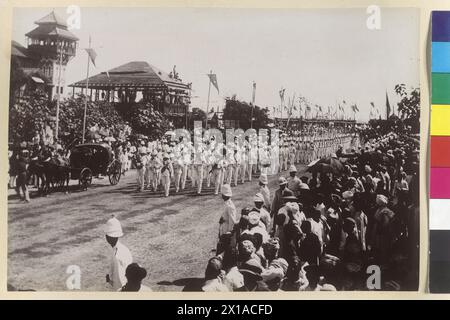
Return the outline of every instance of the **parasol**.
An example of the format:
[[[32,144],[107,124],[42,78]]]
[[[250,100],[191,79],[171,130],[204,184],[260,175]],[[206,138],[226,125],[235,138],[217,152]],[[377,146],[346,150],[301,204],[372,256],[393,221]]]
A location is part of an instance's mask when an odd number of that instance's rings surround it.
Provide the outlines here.
[[[117,140],[113,137],[109,136],[105,138],[104,141],[106,141],[109,142],[107,141],[114,142]]]
[[[328,173],[339,174],[343,173],[344,167],[341,161],[336,158],[332,157],[328,157],[326,158],[325,158],[314,161],[308,165],[308,167],[307,171],[310,172],[315,172]]]

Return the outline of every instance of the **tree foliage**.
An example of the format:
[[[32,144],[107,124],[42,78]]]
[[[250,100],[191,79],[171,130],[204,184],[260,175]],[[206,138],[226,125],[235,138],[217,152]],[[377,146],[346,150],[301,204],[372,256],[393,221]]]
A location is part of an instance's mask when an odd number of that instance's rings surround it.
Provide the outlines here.
[[[124,104],[118,105],[118,109],[123,118],[128,122],[135,133],[146,135],[151,139],[159,139],[168,131],[173,129],[173,125],[164,114],[156,110],[150,102],[145,102],[141,101],[141,102],[130,104]]]
[[[71,97],[63,100],[60,106],[60,136],[64,144],[71,144],[74,142],[82,142],[83,121],[85,104],[85,96],[80,94],[75,97]],[[123,119],[116,110],[114,103],[105,101],[88,101],[86,111],[86,134],[88,134],[90,127],[97,126],[100,128],[109,129],[110,135],[117,136],[120,130],[124,128],[127,123]]]
[[[9,111],[9,140],[14,143],[19,143],[22,141],[30,141],[37,130],[39,131],[43,129],[44,124],[50,122],[50,117],[55,114],[56,107],[54,102],[48,100],[47,95],[43,92],[39,90],[33,92],[29,95],[15,101],[11,101]]]
[[[88,101],[86,112],[86,139],[88,139],[90,128],[97,127],[102,131],[106,131],[117,139],[123,135],[129,125],[134,133],[144,134],[152,139],[161,138],[167,130],[172,130],[172,125],[164,114],[153,109],[152,104],[142,102],[123,105],[105,101]],[[49,101],[47,95],[40,91],[35,91],[10,105],[10,120],[9,131],[10,141],[17,143],[24,141],[30,141],[37,130],[41,131],[47,123],[54,127],[54,119],[56,115],[56,101]],[[82,142],[83,122],[85,99],[84,94],[61,100],[59,116],[59,139],[63,145],[72,145]]]
[[[418,133],[420,129],[420,92],[419,88],[415,88],[408,90],[405,84],[399,84],[395,86],[395,92],[402,98],[398,104],[398,110],[401,117],[404,121],[406,125],[409,125],[414,133]]]
[[[10,107],[13,103],[13,100],[17,92],[20,88],[20,87],[26,83],[27,79],[27,77],[20,66],[20,64],[18,60],[12,57],[11,61],[10,82]]]
[[[235,96],[231,98],[227,98],[225,107],[223,111],[223,120],[238,120],[240,128],[246,130],[251,127],[252,106],[246,102],[237,100]],[[255,105],[253,109],[253,128],[255,129],[266,128],[270,121],[268,113],[269,113],[268,108],[261,108]]]

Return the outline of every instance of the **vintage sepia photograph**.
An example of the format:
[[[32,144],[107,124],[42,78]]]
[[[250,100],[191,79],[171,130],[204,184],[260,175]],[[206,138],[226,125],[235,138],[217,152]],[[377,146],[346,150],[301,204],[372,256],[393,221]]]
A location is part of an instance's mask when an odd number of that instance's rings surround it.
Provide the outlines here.
[[[342,9],[320,9],[69,7],[13,8],[8,121],[8,203],[7,282],[9,291],[191,292],[322,291],[417,291],[419,287],[419,184],[420,116],[419,36],[420,10],[412,8],[387,8],[374,6]]]

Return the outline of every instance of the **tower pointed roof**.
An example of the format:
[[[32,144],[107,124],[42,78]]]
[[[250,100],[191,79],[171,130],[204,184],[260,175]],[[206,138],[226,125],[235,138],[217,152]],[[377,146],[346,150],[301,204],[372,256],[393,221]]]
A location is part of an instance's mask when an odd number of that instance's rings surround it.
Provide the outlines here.
[[[56,15],[53,10],[51,13],[40,19],[34,22],[39,26],[34,29],[26,34],[27,37],[38,38],[42,37],[46,37],[61,38],[73,41],[79,40],[74,34],[67,29],[67,24],[63,19]]]
[[[60,26],[68,28],[67,27],[67,25],[65,21],[57,15],[56,14],[53,10],[52,12],[47,15],[44,17],[34,22],[38,25],[51,24]]]

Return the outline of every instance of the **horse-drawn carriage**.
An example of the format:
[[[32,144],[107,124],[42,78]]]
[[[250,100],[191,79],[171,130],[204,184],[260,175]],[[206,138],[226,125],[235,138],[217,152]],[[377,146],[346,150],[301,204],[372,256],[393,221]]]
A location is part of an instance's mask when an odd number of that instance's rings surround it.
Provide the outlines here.
[[[45,195],[50,191],[50,187],[65,187],[67,192],[70,179],[78,180],[80,185],[83,189],[87,189],[91,185],[93,177],[101,175],[108,176],[111,185],[115,185],[120,181],[121,173],[121,164],[119,160],[115,158],[114,154],[110,146],[106,144],[83,144],[75,146],[71,151],[69,158],[66,163],[59,161],[55,158],[45,160],[46,156],[41,157],[30,165],[30,174],[35,175],[42,181],[42,190]]]
[[[82,144],[72,148],[70,156],[70,173],[71,179],[78,179],[81,187],[86,188],[92,183],[92,179],[94,176],[103,175],[108,176],[111,185],[115,185],[120,181],[121,173],[121,164],[119,160],[114,158],[114,154],[110,146],[106,144]]]

